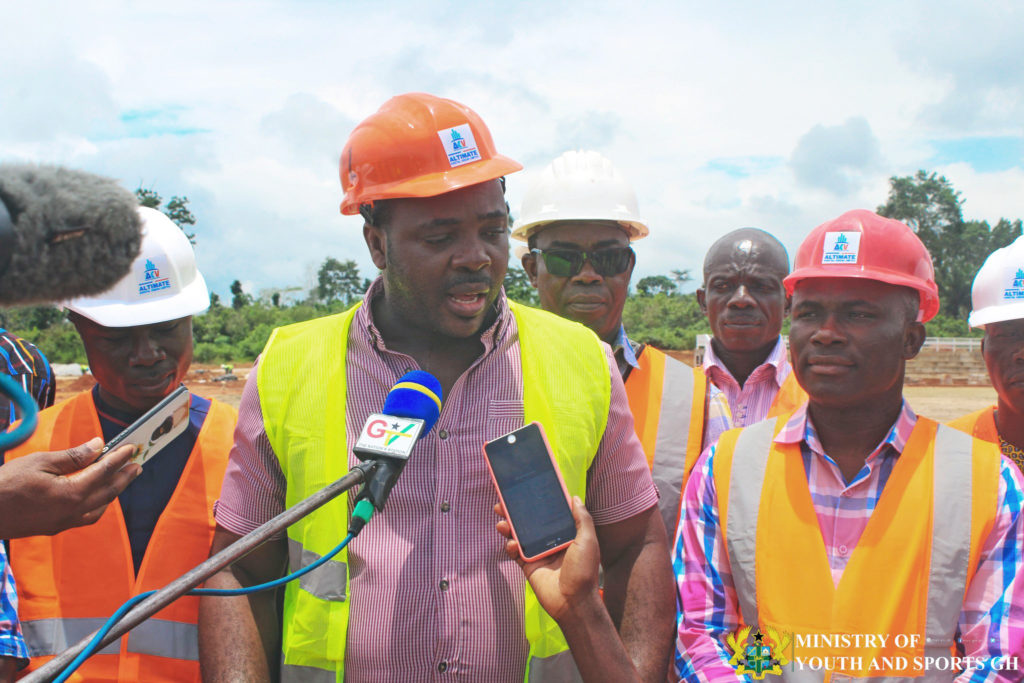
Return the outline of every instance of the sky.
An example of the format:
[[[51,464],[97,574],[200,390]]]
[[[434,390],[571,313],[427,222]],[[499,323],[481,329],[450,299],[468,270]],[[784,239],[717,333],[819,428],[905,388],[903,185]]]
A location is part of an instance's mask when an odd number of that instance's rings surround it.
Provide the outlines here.
[[[0,22],[0,160],[56,163],[107,175],[127,186],[187,197],[196,216],[197,261],[212,290],[224,297],[236,278],[253,294],[314,284],[316,270],[327,256],[355,260],[365,276],[375,272],[362,239],[360,219],[339,215],[338,159],[351,128],[395,94],[419,90],[458,100],[482,115],[500,152],[523,163],[526,170],[508,177],[508,197],[514,215],[531,180],[551,160],[568,149],[594,149],[608,156],[632,183],[651,234],[638,243],[635,278],[688,268],[697,275],[709,244],[733,228],[755,225],[777,235],[792,253],[810,229],[852,208],[875,208],[886,200],[889,178],[926,170],[946,176],[962,195],[967,219],[1024,218],[1024,2],[949,3],[939,1],[789,2],[478,2],[294,1],[57,2],[0,0],[5,21]]]

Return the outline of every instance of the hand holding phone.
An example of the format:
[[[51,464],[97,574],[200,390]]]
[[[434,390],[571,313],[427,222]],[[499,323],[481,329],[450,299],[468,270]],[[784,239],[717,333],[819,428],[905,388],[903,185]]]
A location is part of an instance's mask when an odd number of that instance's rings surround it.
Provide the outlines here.
[[[576,527],[565,485],[540,425],[534,422],[492,441],[485,443],[483,447],[485,458],[505,516],[523,561],[531,562],[557,552],[568,546],[576,536]]]
[[[135,453],[129,462],[144,465],[185,430],[189,423],[190,396],[187,387],[181,385],[105,445],[99,457],[101,458],[108,452],[124,444],[132,444],[135,448]]]

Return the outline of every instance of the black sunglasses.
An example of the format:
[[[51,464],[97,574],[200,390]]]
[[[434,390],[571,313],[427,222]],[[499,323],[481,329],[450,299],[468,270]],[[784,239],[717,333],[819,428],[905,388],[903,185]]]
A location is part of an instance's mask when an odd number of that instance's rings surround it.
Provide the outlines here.
[[[542,250],[538,248],[530,249],[532,253],[539,254],[543,259],[548,272],[557,277],[573,277],[581,271],[584,263],[589,260],[595,272],[602,276],[613,276],[621,274],[629,268],[635,253],[629,246],[599,250],[592,252],[567,249],[552,249]]]

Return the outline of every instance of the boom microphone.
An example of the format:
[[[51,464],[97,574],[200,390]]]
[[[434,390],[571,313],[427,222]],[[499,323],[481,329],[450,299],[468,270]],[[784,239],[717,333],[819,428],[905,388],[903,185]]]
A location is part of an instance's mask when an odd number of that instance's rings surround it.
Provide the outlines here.
[[[430,431],[438,419],[441,410],[442,392],[440,382],[428,372],[416,370],[404,374],[387,394],[382,413],[369,416],[352,451],[361,460],[377,460],[379,464],[372,478],[359,493],[357,500],[368,499],[378,511],[382,511],[384,505],[416,442]]]
[[[125,275],[139,252],[141,225],[136,197],[111,179],[85,172],[52,165],[0,164],[0,306],[53,302],[98,294],[109,289]]]

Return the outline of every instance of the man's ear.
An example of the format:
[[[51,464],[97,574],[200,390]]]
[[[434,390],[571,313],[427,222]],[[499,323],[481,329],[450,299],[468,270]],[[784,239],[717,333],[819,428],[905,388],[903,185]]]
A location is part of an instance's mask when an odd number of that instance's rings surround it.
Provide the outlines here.
[[[701,287],[696,290],[696,296],[702,315],[707,316],[708,312],[707,310],[705,290]]]
[[[522,265],[528,276],[533,287],[537,288],[538,284],[537,271],[537,257],[535,253],[531,252],[526,252],[521,258]]]
[[[923,323],[914,321],[908,324],[904,344],[904,359],[909,360],[917,356],[921,349],[925,341],[926,335],[926,329]]]
[[[364,240],[368,247],[373,263],[379,270],[384,271],[386,264],[386,247],[387,241],[383,229],[364,222],[363,232]]]
[[[784,312],[784,318],[789,316],[791,312],[792,297],[790,295],[786,295],[785,299]]]

